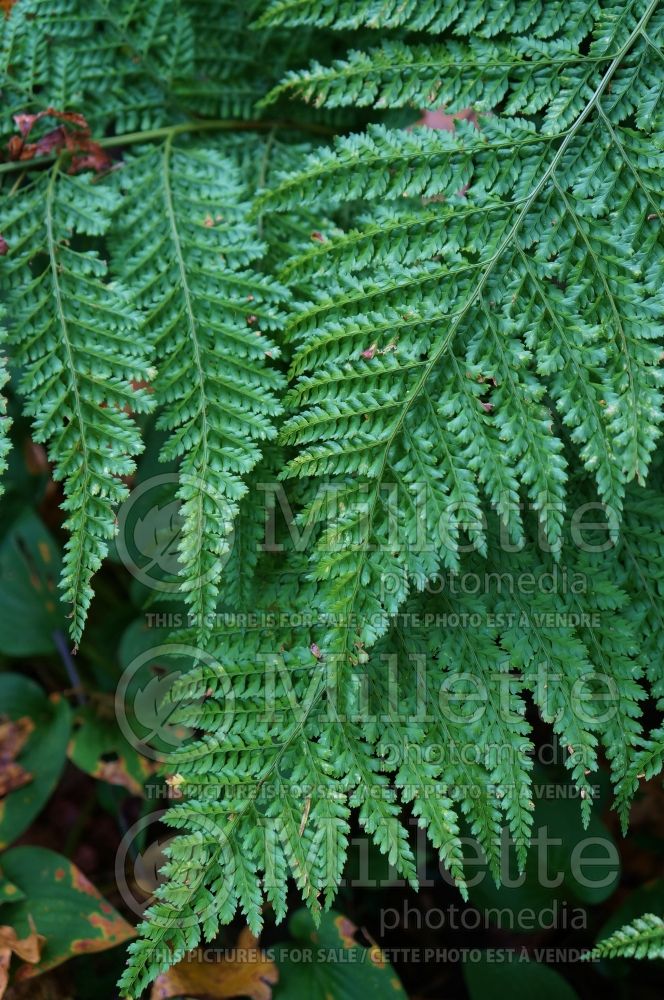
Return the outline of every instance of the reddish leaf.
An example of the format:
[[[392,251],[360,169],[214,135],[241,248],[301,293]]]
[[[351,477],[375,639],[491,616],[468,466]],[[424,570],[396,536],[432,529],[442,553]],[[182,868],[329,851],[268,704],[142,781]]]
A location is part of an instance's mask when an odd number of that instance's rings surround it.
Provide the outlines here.
[[[19,113],[13,116],[15,122],[23,137],[27,138],[35,124],[42,119],[46,117],[52,117],[56,119],[76,126],[82,130],[85,134],[90,135],[90,130],[87,121],[84,116],[78,113],[60,111],[50,106],[44,110],[35,114]]]
[[[415,125],[422,125],[437,130],[454,131],[456,120],[467,120],[472,122],[476,127],[478,124],[478,119],[474,109],[467,108],[457,113],[449,114],[441,109],[437,109],[423,112],[422,118],[417,121]]]
[[[86,169],[92,169],[98,172],[109,170],[112,161],[97,142],[91,139],[89,126],[84,116],[75,112],[62,111],[49,107],[35,114],[20,113],[13,116],[21,136],[14,136],[9,140],[8,149],[9,159],[23,161],[65,150],[73,154],[69,169],[70,174]],[[50,131],[34,142],[26,142],[36,123],[46,117],[54,118],[63,123]]]

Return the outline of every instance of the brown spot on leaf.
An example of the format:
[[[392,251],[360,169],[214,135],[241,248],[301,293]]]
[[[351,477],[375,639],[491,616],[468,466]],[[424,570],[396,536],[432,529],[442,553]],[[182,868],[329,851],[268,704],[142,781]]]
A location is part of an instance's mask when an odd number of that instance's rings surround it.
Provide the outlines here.
[[[113,785],[126,788],[132,795],[143,796],[143,786],[129,771],[126,759],[120,756],[115,760],[107,761],[99,759],[94,771],[90,772],[92,776]]]
[[[355,935],[358,929],[356,925],[344,915],[340,915],[335,918],[334,923],[338,931],[341,940],[344,947],[348,949],[353,949],[356,945]]]

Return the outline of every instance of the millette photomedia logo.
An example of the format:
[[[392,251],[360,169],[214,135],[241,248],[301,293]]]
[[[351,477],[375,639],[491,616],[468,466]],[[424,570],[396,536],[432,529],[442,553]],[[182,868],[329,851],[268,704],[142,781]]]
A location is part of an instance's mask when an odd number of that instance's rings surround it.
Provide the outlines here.
[[[232,554],[234,542],[232,514],[227,499],[203,480],[189,475],[185,477],[175,472],[167,472],[144,480],[135,487],[119,509],[116,545],[119,558],[132,575],[148,589],[165,593],[174,593],[180,590],[181,584],[179,577],[182,567],[180,552],[183,541],[184,520],[183,515],[183,495],[198,497],[209,514],[211,508],[220,526],[225,526],[225,543],[212,565],[208,565],[195,581],[188,581],[200,587],[210,583],[220,572]]]

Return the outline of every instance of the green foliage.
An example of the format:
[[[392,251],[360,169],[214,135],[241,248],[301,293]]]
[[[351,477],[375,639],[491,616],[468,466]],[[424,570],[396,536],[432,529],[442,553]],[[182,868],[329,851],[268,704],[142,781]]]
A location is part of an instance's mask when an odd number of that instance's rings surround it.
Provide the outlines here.
[[[125,941],[133,936],[133,929],[90,883],[78,868],[65,857],[53,851],[33,846],[22,846],[9,850],[2,856],[3,871],[24,898],[14,895],[14,900],[5,902],[2,909],[3,918],[23,937],[35,931],[43,935],[47,942],[38,964],[32,968],[24,966],[23,976],[30,969],[31,976],[56,966],[78,953],[103,951]]]
[[[482,1000],[493,990],[497,988],[506,990],[516,1000],[527,1000],[534,995],[546,1000],[578,1000],[578,995],[556,970],[545,964],[532,961],[524,961],[497,966],[487,957],[477,962],[464,964],[464,976],[471,1000]]]
[[[0,652],[6,655],[23,656],[51,653],[54,649],[54,634],[59,631],[64,634],[66,627],[64,610],[57,597],[57,585],[61,570],[60,552],[38,517],[26,512],[8,531],[0,551]],[[30,620],[30,630],[17,630],[16,622]]]
[[[405,1000],[406,995],[391,965],[377,954],[367,951],[361,940],[360,931],[348,918],[334,911],[325,913],[318,928],[313,924],[310,913],[306,910],[295,911],[289,922],[289,930],[296,944],[285,946],[286,955],[279,962],[279,996],[284,1000],[297,1000],[305,994],[313,1000],[362,1000],[368,994],[386,991],[397,1000]],[[311,944],[312,934],[316,934],[316,941],[319,945],[313,970],[299,959],[302,950]],[[326,962],[324,956],[337,953],[341,956],[338,964]]]
[[[6,201],[4,227],[10,248],[1,278],[14,319],[7,341],[15,363],[23,366],[19,390],[28,397],[26,412],[32,419],[34,440],[48,445],[55,479],[63,481],[68,530],[72,533],[65,553],[61,582],[64,599],[72,605],[71,637],[78,643],[92,596],[91,577],[101,564],[114,530],[114,508],[128,493],[120,478],[130,475],[135,466],[131,458],[142,450],[139,432],[126,409],[139,413],[150,410],[151,396],[131,384],[150,377],[144,345],[134,338],[136,320],[129,292],[107,279],[107,264],[96,252],[71,246],[71,235],[98,236],[106,230],[113,199],[107,187],[93,184],[90,177],[74,178],[62,173],[56,166]]]
[[[147,319],[140,330],[161,362],[153,383],[155,401],[162,407],[157,427],[169,432],[160,457],[166,462],[181,459],[179,492],[183,525],[179,545],[184,590],[195,615],[204,619],[215,611],[227,541],[246,487],[242,482],[261,456],[260,442],[275,436],[274,418],[280,411],[274,391],[282,386],[281,376],[266,364],[279,353],[266,334],[283,324],[277,305],[286,293],[277,283],[247,267],[264,252],[254,227],[246,223],[243,184],[234,165],[212,141],[204,150],[178,150],[170,135],[163,144],[127,161],[119,181],[125,191],[112,246],[117,272],[133,291]]]
[[[192,621],[168,641],[187,645],[190,670],[167,688],[167,717],[192,735],[163,760],[179,795],[164,820],[178,832],[121,985],[134,996],[182,954],[241,912],[255,933],[262,927],[264,899],[282,919],[292,877],[315,923],[334,899],[345,868],[352,822],[357,822],[406,883],[419,882],[409,826],[422,828],[464,896],[467,891],[465,836],[477,840],[496,883],[501,878],[501,840],[506,829],[523,872],[533,825],[533,709],[556,734],[588,824],[596,779],[606,758],[623,824],[641,776],[662,769],[662,731],[643,732],[640,704],[650,695],[661,704],[663,514],[661,324],[663,314],[661,77],[664,14],[656,0],[598,3],[280,0],[239,5],[222,0],[164,0],[150,5],[74,0],[20,0],[0,29],[5,136],[14,132],[11,114],[63,109],[84,114],[115,165],[106,173],[77,172],[74,134],[43,135],[42,158],[1,164],[5,350],[36,441],[46,444],[55,479],[63,484],[66,542],[61,589],[78,643],[92,601],[92,579],[111,543],[151,412],[161,438],[160,469],[174,469],[181,521],[177,588]],[[412,126],[423,108],[460,112],[451,131]],[[282,527],[275,550],[261,551],[266,506]],[[285,514],[263,488],[279,478],[292,511]],[[436,756],[401,753],[405,747],[441,748]],[[580,534],[578,511],[595,523]]]
[[[4,672],[0,677],[0,695],[4,714],[13,722],[26,719],[29,727],[28,739],[21,755],[21,766],[30,777],[29,783],[15,789],[3,802],[0,814],[0,848],[4,849],[26,829],[48,800],[60,776],[66,760],[66,751],[70,728],[70,708],[65,700],[50,701],[36,682],[17,674]]]
[[[659,959],[664,958],[664,920],[659,916],[652,914],[645,914],[615,932],[607,938],[601,941],[593,950],[590,957],[595,958],[612,958]]]

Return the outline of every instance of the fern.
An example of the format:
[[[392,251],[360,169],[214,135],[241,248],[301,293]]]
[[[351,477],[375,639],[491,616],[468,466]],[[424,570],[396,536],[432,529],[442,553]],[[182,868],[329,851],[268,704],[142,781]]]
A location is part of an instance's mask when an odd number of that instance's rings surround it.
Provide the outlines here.
[[[623,825],[640,780],[662,770],[661,728],[643,731],[643,701],[662,703],[662,388],[662,10],[656,0],[616,3],[281,0],[132,3],[20,0],[0,27],[4,135],[9,139],[28,113],[72,111],[84,116],[114,167],[94,176],[79,169],[104,165],[96,154],[81,162],[66,118],[51,132],[39,117],[34,148],[11,142],[2,165],[0,268],[9,369],[64,492],[68,540],[61,595],[73,608],[72,639],[79,641],[92,596],[91,580],[105,553],[142,444],[142,414],[155,411],[164,468],[175,468],[183,522],[178,576],[167,583],[187,601],[194,625],[171,639],[197,648],[190,670],[169,693],[171,716],[194,735],[163,762],[181,794],[166,815],[175,831],[161,885],[132,946],[121,989],[136,996],[163,969],[240,912],[257,934],[267,901],[281,920],[291,878],[316,919],[341,884],[354,819],[405,882],[418,884],[410,827],[422,827],[463,895],[467,890],[465,836],[476,839],[497,882],[505,830],[523,871],[533,827],[531,705],[560,741],[588,823],[596,774],[607,763]],[[454,113],[452,131],[416,127],[421,111],[444,106]],[[266,510],[276,525],[275,545],[262,550]],[[588,508],[594,523],[580,545],[577,513]],[[439,748],[437,756],[410,758],[403,747]]]
[[[246,267],[262,253],[261,243],[243,219],[242,185],[220,149],[187,150],[176,148],[170,135],[162,146],[127,161],[120,180],[127,190],[114,239],[114,256],[120,276],[129,284],[146,314],[145,333],[162,363],[154,384],[156,402],[164,406],[158,425],[169,433],[161,454],[164,461],[181,459],[178,496],[182,503],[183,528],[179,546],[182,580],[193,613],[203,623],[216,607],[222,558],[228,553],[228,537],[246,486],[241,482],[260,458],[259,442],[274,436],[273,417],[280,411],[274,394],[282,379],[265,364],[279,352],[264,334],[279,327],[280,315],[276,306],[286,293],[280,286]]]
[[[630,803],[639,786],[639,780],[643,778],[650,780],[661,772],[664,767],[664,729],[660,728],[651,733],[650,738],[639,740],[638,745],[638,751],[633,757],[628,768],[624,772],[617,787],[617,806],[619,810],[624,831],[627,830]]]
[[[613,958],[660,959],[664,957],[664,921],[659,917],[653,914],[645,914],[618,930],[602,941],[592,950],[589,957],[594,959]]]
[[[134,385],[150,378],[149,358],[137,336],[137,317],[127,290],[107,280],[107,264],[96,252],[71,246],[71,235],[99,236],[107,229],[113,200],[109,191],[84,179],[68,177],[57,168],[38,178],[5,203],[5,233],[9,249],[1,278],[15,323],[8,339],[13,361],[24,367],[19,387],[27,399],[26,413],[32,418],[34,440],[47,444],[55,478],[64,482],[66,526],[71,535],[66,547],[61,584],[64,600],[72,606],[71,636],[78,644],[92,597],[91,577],[101,564],[114,532],[116,506],[129,493],[122,479],[134,471],[133,457],[142,450],[140,435],[130,413],[148,412],[152,404],[149,394]]]

